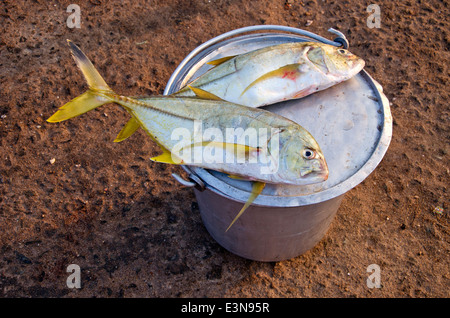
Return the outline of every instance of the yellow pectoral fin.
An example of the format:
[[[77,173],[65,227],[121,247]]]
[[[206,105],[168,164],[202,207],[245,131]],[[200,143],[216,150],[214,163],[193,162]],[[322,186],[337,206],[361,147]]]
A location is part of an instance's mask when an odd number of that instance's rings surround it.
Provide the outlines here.
[[[264,182],[255,181],[253,184],[251,194],[249,198],[243,207],[231,223],[225,232],[227,232],[236,221],[243,213],[253,202],[259,195],[263,190],[265,186]]]
[[[232,153],[230,154],[235,158],[238,163],[243,163],[250,159],[251,156],[256,156],[261,150],[261,148],[255,147],[250,146],[242,144],[221,142],[213,141],[205,141],[203,142],[195,143],[188,146],[182,149],[188,148],[192,149],[196,147],[209,148],[221,150],[224,152]]]
[[[295,80],[296,78],[300,73],[299,68],[300,64],[289,64],[272,71],[269,72],[261,76],[248,85],[241,94],[241,96],[245,94],[250,88],[263,81],[268,79],[275,78],[284,78],[292,80]]]
[[[256,156],[260,152],[260,148],[256,147],[246,146],[248,145],[237,144],[223,143],[226,151],[228,151],[232,150],[237,162],[240,163],[246,162],[248,160],[252,157]]]
[[[235,55],[233,56],[229,56],[221,58],[207,62],[206,64],[210,65],[217,66],[237,56]]]
[[[229,149],[240,150],[247,154],[254,151],[259,151],[259,148],[246,145],[242,144],[232,143],[221,142],[211,141],[206,141],[202,142],[203,146],[220,147],[224,149]]]
[[[133,118],[131,118],[126,124],[123,128],[119,133],[114,141],[115,142],[120,142],[126,139],[132,135],[140,126],[139,122],[138,122]]]
[[[198,98],[203,99],[213,100],[224,101],[221,98],[213,94],[202,89],[196,87],[188,86],[188,88],[192,90]]]

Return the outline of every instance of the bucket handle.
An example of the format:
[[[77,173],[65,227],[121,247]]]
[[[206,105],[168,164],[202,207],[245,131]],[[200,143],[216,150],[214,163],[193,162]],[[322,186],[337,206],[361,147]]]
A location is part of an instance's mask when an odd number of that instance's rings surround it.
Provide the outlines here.
[[[182,177],[175,173],[172,173],[172,177],[178,181],[181,184],[188,187],[194,187],[201,192],[205,190],[205,185],[201,179],[196,175],[192,173],[191,172],[188,176],[188,179],[191,181],[188,181],[182,178]]]
[[[265,30],[282,31],[294,33],[309,37],[323,43],[339,47],[343,47],[344,49],[348,49],[349,43],[344,34],[341,32],[332,28],[328,29],[329,32],[339,36],[332,41],[308,31],[292,27],[276,25],[256,25],[241,28],[230,31],[220,35],[205,42],[192,51],[178,66],[170,78],[165,88],[164,95],[168,95],[175,79],[189,61],[200,52],[212,45],[229,37],[248,32]]]

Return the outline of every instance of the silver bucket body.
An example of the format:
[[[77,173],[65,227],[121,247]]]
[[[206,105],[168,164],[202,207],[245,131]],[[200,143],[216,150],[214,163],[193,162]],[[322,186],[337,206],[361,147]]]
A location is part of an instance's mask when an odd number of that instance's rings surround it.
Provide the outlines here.
[[[392,135],[392,119],[387,98],[383,94],[381,86],[363,70],[352,79],[303,98],[270,105],[263,108],[297,122],[311,133],[320,145],[328,164],[329,178],[323,183],[304,186],[278,185],[267,184],[263,192],[227,232],[227,228],[250,195],[251,182],[232,179],[220,172],[194,167],[183,166],[191,181],[186,182],[175,176],[182,184],[196,186],[195,193],[204,225],[215,240],[230,252],[248,259],[260,261],[278,261],[292,258],[302,254],[317,244],[324,236],[336,214],[345,193],[363,181],[378,165],[388,148]],[[235,55],[272,45],[297,41],[320,41],[329,44],[340,45],[347,42],[344,37],[337,43],[302,30],[277,26],[256,26],[236,30],[211,40],[195,50],[182,62],[169,81],[164,94],[174,93],[210,68],[205,62],[226,56]],[[261,33],[243,35],[226,40],[227,36],[262,29],[272,29],[293,32],[298,34],[274,33]]]
[[[235,223],[228,232],[224,232],[242,207],[242,202],[236,201],[209,189],[202,192],[195,190],[195,194],[198,202],[201,216],[204,224],[211,236],[222,246],[232,253],[248,259],[260,261],[279,261],[292,258],[302,254],[312,248],[322,239],[329,227],[336,213],[343,198],[342,195],[329,200],[318,203],[294,207],[250,206],[241,217],[240,221]]]

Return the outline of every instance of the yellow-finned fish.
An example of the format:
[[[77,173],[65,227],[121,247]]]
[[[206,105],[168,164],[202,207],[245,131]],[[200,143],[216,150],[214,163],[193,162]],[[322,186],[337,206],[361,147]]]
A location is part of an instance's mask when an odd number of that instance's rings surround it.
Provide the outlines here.
[[[191,82],[186,87],[172,95],[177,96],[189,96],[213,94],[223,100],[250,107],[258,107],[290,99],[300,98],[324,89],[351,78],[362,70],[365,64],[364,60],[345,49],[326,44],[315,42],[298,42],[280,44],[259,49],[240,55],[221,58],[207,63],[216,66]],[[126,139],[139,127],[135,122],[131,122],[119,135],[116,142]],[[197,88],[202,90],[194,92],[191,88]]]
[[[145,101],[116,94],[106,83],[83,52],[72,42],[68,41],[73,56],[77,65],[81,70],[89,86],[87,91],[64,105],[46,121],[51,122],[59,122],[75,117],[104,104],[117,103],[130,113],[135,124],[143,128],[160,147],[163,153],[151,159],[157,162],[190,165],[223,172],[233,177],[254,181],[253,191],[249,199],[230,225],[235,221],[262,191],[266,183],[303,185],[324,181],[328,176],[327,164],[318,144],[308,131],[296,123],[276,114],[261,109],[248,107],[224,101],[197,88],[191,88],[199,95],[209,96],[210,98],[163,96],[148,97]]]
[[[364,60],[345,49],[322,43],[314,42],[296,42],[294,43],[285,43],[263,48],[232,57],[226,57],[207,63],[216,66],[198,78],[192,81],[188,86],[198,88],[211,93],[227,101],[250,107],[258,107],[282,101],[306,96],[317,91],[323,90],[336,84],[349,79],[361,71],[365,64]],[[179,96],[193,96],[192,92],[189,87],[185,87],[175,94]]]

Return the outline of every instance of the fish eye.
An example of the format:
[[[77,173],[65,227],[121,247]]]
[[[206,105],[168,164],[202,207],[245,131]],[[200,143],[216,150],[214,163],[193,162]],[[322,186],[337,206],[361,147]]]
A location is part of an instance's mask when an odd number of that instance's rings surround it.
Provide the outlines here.
[[[345,55],[349,52],[347,50],[343,49],[338,49],[338,52],[341,54]]]
[[[304,149],[303,152],[303,157],[306,159],[314,159],[316,155],[315,151],[310,149]]]

